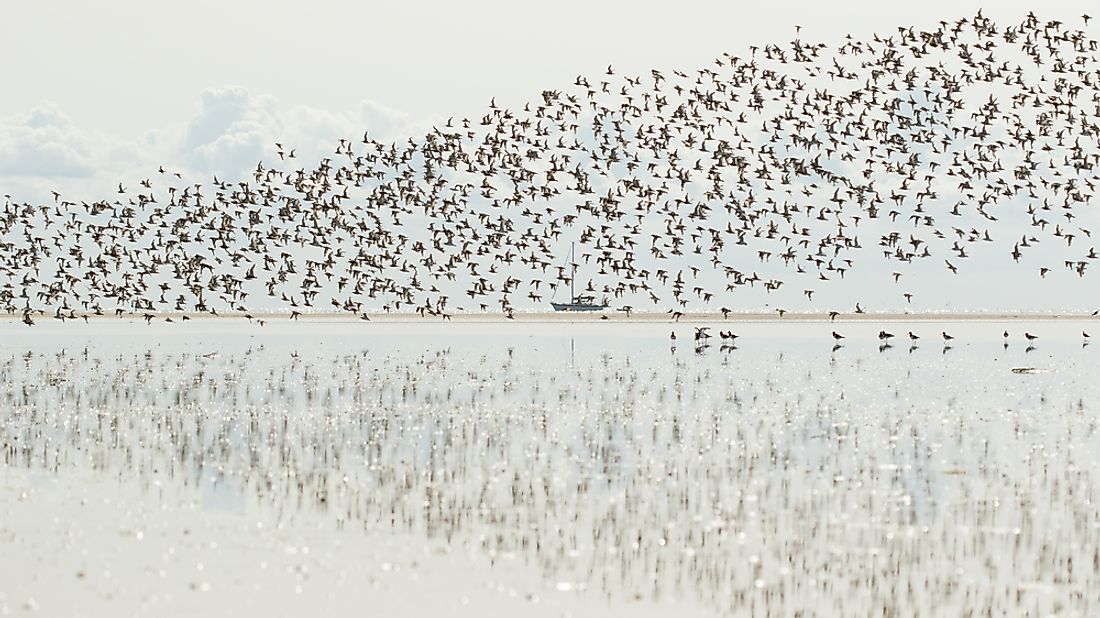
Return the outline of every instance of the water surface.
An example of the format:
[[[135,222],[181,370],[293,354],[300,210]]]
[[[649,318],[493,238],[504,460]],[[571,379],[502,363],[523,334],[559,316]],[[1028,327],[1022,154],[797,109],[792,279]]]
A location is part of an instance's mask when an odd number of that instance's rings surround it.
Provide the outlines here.
[[[669,615],[830,615],[1093,614],[1100,608],[1097,407],[1100,389],[1094,378],[1100,347],[1084,345],[1088,321],[887,323],[895,344],[882,346],[875,323],[715,322],[711,346],[694,346],[692,324],[386,324],[272,321],[262,328],[231,320],[147,326],[139,323],[0,325],[0,549],[0,610],[35,609],[54,615],[275,615],[376,610],[383,615]],[[737,331],[737,346],[721,345],[718,330]],[[922,337],[916,347],[904,336],[910,327]],[[831,329],[846,335],[836,347]],[[1029,347],[1023,332],[1040,335]]]

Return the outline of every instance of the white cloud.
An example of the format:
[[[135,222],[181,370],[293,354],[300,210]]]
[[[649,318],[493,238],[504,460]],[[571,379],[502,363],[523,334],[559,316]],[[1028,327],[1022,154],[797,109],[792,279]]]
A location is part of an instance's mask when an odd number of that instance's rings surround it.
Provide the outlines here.
[[[402,113],[372,101],[365,101],[346,113],[299,105],[284,109],[273,96],[252,94],[243,88],[230,86],[207,89],[200,94],[193,118],[151,129],[137,140],[125,140],[116,136],[92,132],[77,126],[53,103],[45,102],[26,113],[0,119],[0,190],[22,201],[51,200],[50,191],[58,190],[71,199],[90,200],[111,196],[111,190],[119,181],[130,184],[154,174],[160,166],[197,179],[208,178],[213,172],[226,179],[246,176],[260,160],[270,162],[277,157],[274,143],[281,142],[288,153],[291,149],[304,166],[331,154],[340,138],[357,139],[367,130],[376,140],[403,137],[428,128],[426,122],[414,123]]]
[[[262,158],[266,147],[270,147],[281,129],[275,102],[271,97],[254,97],[242,88],[231,87],[205,90],[201,96],[199,113],[187,124],[177,148],[179,160],[195,171],[214,172],[230,176],[242,175]]]
[[[411,124],[404,114],[371,101],[362,102],[353,112],[339,112],[304,106],[294,106],[284,111],[272,96],[253,95],[241,87],[210,88],[202,94],[198,114],[187,124],[178,147],[178,158],[195,171],[214,172],[227,176],[248,174],[260,160],[269,160],[277,156],[275,142],[281,143],[285,152],[296,151],[295,156],[307,165],[332,153],[341,138],[357,140],[367,130],[373,138],[385,140],[404,135]]]
[[[71,121],[53,103],[45,102],[27,113],[0,119],[0,177],[77,178],[87,178],[95,173],[95,151],[99,140],[72,125]]]

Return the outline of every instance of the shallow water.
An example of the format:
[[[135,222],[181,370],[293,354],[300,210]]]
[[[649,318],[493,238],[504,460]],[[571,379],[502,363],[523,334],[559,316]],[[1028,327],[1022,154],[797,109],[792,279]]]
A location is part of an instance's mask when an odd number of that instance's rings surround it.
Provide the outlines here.
[[[660,324],[389,324],[208,321],[159,327],[130,323],[0,325],[0,552],[0,610],[38,609],[48,615],[279,615],[376,610],[382,615],[666,615],[673,610],[698,615],[1094,615],[1100,608],[1100,518],[1096,506],[1100,442],[1097,438],[1100,346],[1083,345],[1094,321],[887,323],[897,343],[881,347],[873,323],[715,323],[712,329],[739,332],[737,347],[691,345],[693,326]],[[911,327],[923,337],[916,348],[903,336]],[[846,334],[842,346],[833,346],[832,329]],[[1029,349],[1023,331],[1041,336]],[[940,330],[956,336],[945,348]]]

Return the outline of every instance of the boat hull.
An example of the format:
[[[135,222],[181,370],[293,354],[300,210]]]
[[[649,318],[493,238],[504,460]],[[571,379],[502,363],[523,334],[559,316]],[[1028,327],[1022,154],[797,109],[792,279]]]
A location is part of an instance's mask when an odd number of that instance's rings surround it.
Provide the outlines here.
[[[560,312],[591,312],[604,310],[608,307],[601,305],[578,303],[556,303],[552,302],[551,304],[554,310]]]

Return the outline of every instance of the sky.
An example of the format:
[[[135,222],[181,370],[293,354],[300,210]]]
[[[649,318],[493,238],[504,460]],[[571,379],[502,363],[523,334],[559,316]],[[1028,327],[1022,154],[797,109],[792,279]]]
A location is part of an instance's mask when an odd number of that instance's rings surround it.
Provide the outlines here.
[[[835,41],[849,33],[859,37],[909,24],[934,26],[936,20],[972,16],[984,3],[935,1],[914,3],[728,2],[669,2],[633,1],[588,2],[572,0],[545,5],[502,1],[369,3],[322,0],[306,4],[281,0],[198,1],[182,3],[117,0],[110,2],[63,1],[8,4],[4,10],[9,27],[0,41],[5,81],[0,107],[0,184],[24,190],[59,180],[124,174],[153,162],[183,165],[200,171],[273,145],[255,136],[292,140],[308,149],[369,128],[378,136],[418,131],[448,117],[479,115],[494,96],[501,105],[521,105],[544,89],[570,85],[578,74],[597,74],[610,64],[625,72],[698,68],[709,64],[723,52],[741,52],[751,45],[793,38],[795,24],[802,27],[801,37]],[[1087,10],[1088,3],[997,2],[983,8],[986,16],[1017,21],[1030,9],[1071,23]]]
[[[743,53],[752,45],[794,39],[796,24],[803,39],[838,43],[849,33],[858,38],[895,31],[899,24],[933,28],[937,21],[972,16],[978,10],[1002,23],[1018,22],[1029,11],[1079,27],[1087,2],[941,2],[678,2],[639,1],[523,3],[488,0],[425,3],[289,2],[282,0],[197,1],[182,3],[119,0],[111,2],[62,1],[8,4],[5,9],[6,32],[0,40],[5,95],[0,98],[0,192],[27,201],[48,200],[53,189],[76,199],[109,194],[117,182],[148,177],[159,165],[197,175],[246,173],[259,160],[273,158],[277,140],[308,156],[330,152],[337,139],[369,133],[384,139],[421,134],[450,117],[481,116],[492,98],[500,105],[520,107],[546,88],[567,88],[578,75],[598,75],[610,64],[621,74],[705,67],[724,52]],[[929,288],[958,286],[958,293],[972,292],[988,276],[1005,285],[1014,275],[992,263],[973,280],[929,280]],[[1057,292],[1035,298],[1054,307],[1072,305],[1082,286],[1068,276]],[[1100,304],[1100,294],[1092,292],[1085,304]],[[1100,36],[1095,21],[1087,29],[1092,37]]]

